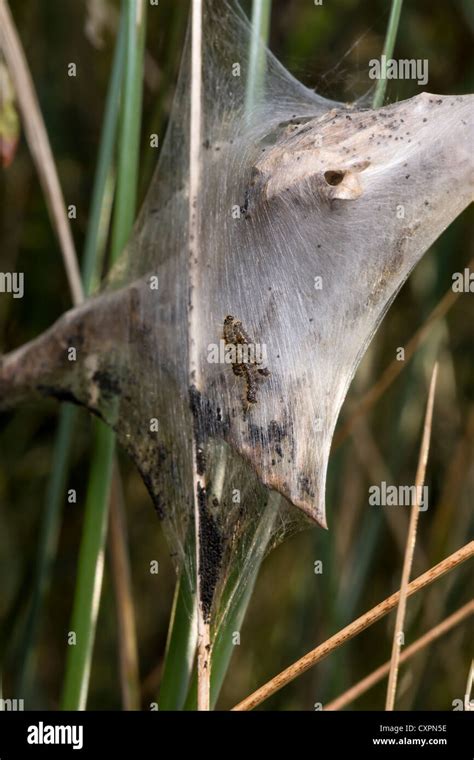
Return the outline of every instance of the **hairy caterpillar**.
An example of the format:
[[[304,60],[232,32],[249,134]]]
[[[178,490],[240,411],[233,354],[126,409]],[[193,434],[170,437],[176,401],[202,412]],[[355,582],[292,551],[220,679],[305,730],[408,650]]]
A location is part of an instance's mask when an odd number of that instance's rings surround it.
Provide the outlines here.
[[[257,398],[258,380],[270,376],[269,370],[265,367],[260,366],[260,362],[250,360],[248,361],[238,361],[232,362],[232,369],[235,376],[244,376],[246,385],[246,399],[249,404],[253,404],[257,403]],[[244,328],[241,321],[230,315],[227,315],[224,321],[223,337],[226,345],[243,346],[252,346],[254,343]]]

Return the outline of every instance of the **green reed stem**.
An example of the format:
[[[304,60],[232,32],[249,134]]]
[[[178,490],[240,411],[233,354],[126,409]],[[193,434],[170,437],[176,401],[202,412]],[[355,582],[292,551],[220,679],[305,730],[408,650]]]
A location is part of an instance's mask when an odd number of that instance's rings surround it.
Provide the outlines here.
[[[78,575],[74,600],[71,630],[76,633],[76,645],[69,648],[62,702],[63,709],[84,709],[86,705],[98,610],[100,602],[109,500],[113,467],[113,455],[115,447],[115,437],[112,431],[100,422],[95,424],[95,440],[87,498],[84,526],[79,555]],[[125,29],[125,61],[124,80],[121,104],[121,119],[119,139],[116,196],[112,229],[111,264],[116,261],[131,232],[135,215],[139,158],[145,32],[145,0],[127,0],[122,7]]]
[[[36,662],[36,647],[41,625],[44,600],[51,583],[52,568],[57,549],[61,518],[61,509],[64,499],[74,432],[77,422],[77,409],[66,405],[60,411],[53,456],[52,469],[47,489],[45,505],[36,560],[31,603],[27,617],[24,637],[20,653],[20,665],[17,681],[17,693],[29,703]],[[96,171],[94,179],[89,221],[86,234],[82,267],[82,279],[85,296],[90,295],[93,274],[97,267],[100,251],[105,245],[105,236],[101,234],[108,217],[106,203],[107,193],[113,162],[113,154],[116,137],[116,129],[125,56],[125,26],[121,22],[115,50],[111,76],[108,89]]]
[[[392,0],[391,11],[386,34],[383,52],[386,61],[392,58],[400,19],[402,4],[403,0]],[[380,78],[377,83],[373,100],[373,108],[378,108],[382,106],[385,96],[387,84],[386,73],[386,67],[383,66]]]

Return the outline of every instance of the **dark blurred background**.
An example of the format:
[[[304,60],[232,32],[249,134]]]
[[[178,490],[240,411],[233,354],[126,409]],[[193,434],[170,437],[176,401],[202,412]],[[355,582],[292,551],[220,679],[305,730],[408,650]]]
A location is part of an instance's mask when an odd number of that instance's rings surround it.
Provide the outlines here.
[[[464,294],[430,333],[429,338],[388,391],[331,458],[327,498],[330,531],[315,529],[294,536],[271,554],[264,564],[218,706],[226,709],[277,672],[399,587],[408,515],[401,507],[394,513],[368,505],[368,486],[381,480],[397,484],[414,482],[429,375],[436,356],[441,362],[427,481],[430,489],[430,510],[421,514],[414,574],[419,575],[472,537],[474,482],[474,294]],[[74,202],[78,218],[71,223],[78,252],[83,245],[118,13],[118,3],[71,0],[11,0],[11,7],[27,56],[51,141],[67,205]],[[10,696],[18,661],[20,636],[25,615],[57,421],[58,406],[44,402],[0,416],[0,651],[4,660],[3,695]],[[349,101],[369,92],[368,60],[381,55],[390,4],[384,0],[327,0],[318,8],[309,0],[273,0],[270,47],[292,73],[326,97]],[[25,299],[0,296],[0,352],[11,350],[42,332],[71,304],[61,257],[27,145],[22,137],[12,164],[2,171],[0,187],[1,270],[25,272]],[[142,482],[127,458],[120,456],[125,488],[144,706],[156,696],[173,592],[174,573],[160,526]],[[467,267],[472,255],[472,208],[458,218],[424,257],[390,310],[354,380],[339,424],[425,319],[451,284],[451,274]],[[57,708],[63,673],[91,444],[91,420],[82,412],[76,432],[68,487],[78,489],[78,504],[65,504],[59,546],[40,642],[36,699],[39,707]],[[394,57],[429,59],[428,91],[445,95],[473,92],[472,45],[474,10],[469,0],[420,0],[404,3]],[[262,709],[313,709],[314,703],[328,701],[390,657],[394,617],[390,615],[270,699]],[[471,655],[472,623],[459,626],[401,669],[398,706],[407,709],[451,709],[452,701],[464,697]],[[188,2],[161,0],[159,12],[148,12],[146,79],[144,98],[143,135],[164,134],[186,26]],[[116,620],[109,574],[106,568],[88,706],[92,708],[120,708],[120,693],[116,649]],[[462,567],[409,601],[406,634],[408,644],[467,601],[472,594],[470,567]],[[401,100],[422,91],[414,81],[388,82],[387,101]],[[354,703],[356,709],[383,709],[386,685],[385,681]],[[139,194],[142,199],[153,169],[154,154],[144,142]],[[148,573],[151,559],[160,560],[159,576]],[[67,63],[77,62],[78,77],[67,77]],[[313,574],[314,561],[323,560],[323,575]]]

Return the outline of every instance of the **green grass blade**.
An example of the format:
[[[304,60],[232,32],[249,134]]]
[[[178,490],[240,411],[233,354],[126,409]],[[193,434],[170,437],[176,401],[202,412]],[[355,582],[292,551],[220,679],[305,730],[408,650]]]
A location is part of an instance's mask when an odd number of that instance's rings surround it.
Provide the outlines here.
[[[403,0],[392,0],[391,11],[387,29],[383,53],[387,60],[392,58],[400,19],[402,4]],[[381,72],[381,76],[377,83],[373,100],[373,108],[378,108],[382,106],[384,99],[387,85],[386,72],[383,67]]]
[[[179,710],[183,707],[188,690],[193,666],[196,642],[196,615],[195,598],[190,582],[189,574],[183,571],[176,585],[170,621],[163,673],[161,680],[158,705],[160,710]]]
[[[112,261],[115,261],[126,243],[132,228],[135,217],[138,178],[142,99],[142,92],[145,34],[145,3],[141,0],[128,0],[124,6],[126,17],[126,45],[127,51],[119,143],[116,197],[112,235]]]
[[[263,43],[267,44],[269,36],[271,13],[271,0],[253,0],[252,7],[252,15],[251,19],[252,27],[250,45],[247,83],[245,105],[245,109],[246,113],[250,113],[256,101],[258,94],[262,89],[264,84],[266,63]]]
[[[85,509],[85,518],[79,556],[77,579],[70,632],[74,632],[76,639],[75,645],[69,645],[65,678],[61,705],[63,710],[78,710],[85,709],[87,697],[95,631],[99,607],[103,570],[109,494],[114,450],[114,437],[110,430],[101,422],[95,424],[95,445]]]
[[[78,576],[76,586],[71,629],[77,633],[78,645],[69,648],[62,702],[63,709],[84,709],[86,704],[91,663],[101,589],[108,509],[113,468],[112,463],[115,441],[114,433],[101,423],[97,423],[95,440],[80,551]],[[132,229],[135,213],[139,155],[145,30],[145,3],[141,0],[129,0],[123,4],[122,14],[125,18],[125,45],[126,53],[123,90],[122,95],[116,197],[112,230],[111,262],[116,261]]]
[[[90,295],[94,279],[98,275],[97,270],[98,249],[100,244],[105,201],[107,194],[107,186],[109,182],[113,164],[118,119],[126,50],[125,26],[123,17],[120,23],[111,76],[107,94],[106,103],[95,177],[92,195],[90,215],[87,229],[82,266],[82,277],[85,295]]]

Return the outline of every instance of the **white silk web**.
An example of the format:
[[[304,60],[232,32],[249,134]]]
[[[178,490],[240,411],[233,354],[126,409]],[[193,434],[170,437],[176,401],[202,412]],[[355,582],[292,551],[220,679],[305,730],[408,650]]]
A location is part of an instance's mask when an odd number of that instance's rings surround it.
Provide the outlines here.
[[[153,335],[147,334],[145,357],[135,343],[129,345],[129,355],[121,357],[124,372],[141,360],[146,379],[140,377],[138,418],[146,436],[150,419],[158,421],[158,433],[152,433],[151,457],[138,463],[152,494],[177,561],[189,563],[188,571],[193,573],[192,528],[192,437],[198,415],[199,437],[206,442],[200,466],[205,467],[208,486],[201,528],[205,545],[203,593],[219,618],[228,610],[266,551],[290,531],[308,522],[282,499],[271,499],[265,512],[269,492],[242,457],[227,443],[238,431],[240,420],[252,430],[250,444],[257,451],[273,424],[272,444],[275,458],[282,459],[283,421],[288,415],[279,399],[277,419],[268,409],[258,421],[254,415],[270,387],[278,385],[277,373],[264,329],[270,323],[280,328],[286,315],[277,313],[279,290],[286,286],[278,272],[278,259],[287,253],[288,245],[278,241],[279,229],[268,242],[256,234],[262,220],[249,209],[255,163],[287,123],[321,115],[332,105],[293,79],[261,43],[253,52],[258,71],[249,71],[251,47],[249,22],[236,3],[208,2],[204,5],[202,78],[203,102],[201,185],[199,196],[200,266],[198,292],[193,297],[193,308],[199,310],[201,372],[205,383],[200,393],[190,390],[187,374],[188,284],[188,225],[190,41],[188,33],[170,121],[158,165],[128,248],[112,275],[113,288],[142,280],[136,316],[148,333],[150,315],[153,315]],[[272,364],[268,378],[257,381],[256,404],[248,404],[247,394],[253,363],[238,377],[229,362],[222,363],[225,318],[232,314]],[[261,77],[252,85],[251,76]],[[275,254],[270,261],[270,245]]]
[[[291,531],[313,520],[325,525],[324,489],[328,457],[336,420],[354,370],[396,292],[429,244],[467,203],[467,193],[448,194],[452,173],[439,171],[450,159],[455,173],[466,158],[461,152],[455,159],[444,138],[457,126],[464,99],[442,98],[435,102],[424,96],[374,112],[326,101],[296,81],[262,45],[252,51],[249,22],[233,0],[206,0],[203,15],[201,178],[197,202],[199,259],[190,289],[188,229],[190,84],[190,39],[186,43],[170,121],[156,171],[128,247],[114,271],[109,288],[130,288],[130,310],[122,315],[130,337],[126,350],[118,352],[122,390],[120,402],[104,413],[137,463],[165,527],[177,563],[193,575],[193,469],[205,475],[206,489],[199,497],[202,548],[201,577],[203,603],[215,627],[246,586],[263,554]],[[197,331],[191,336],[199,365],[199,386],[188,378],[188,328],[190,308]],[[444,124],[433,134],[433,111]],[[193,435],[198,444],[197,461],[193,461]],[[269,498],[268,487],[282,496]]]

